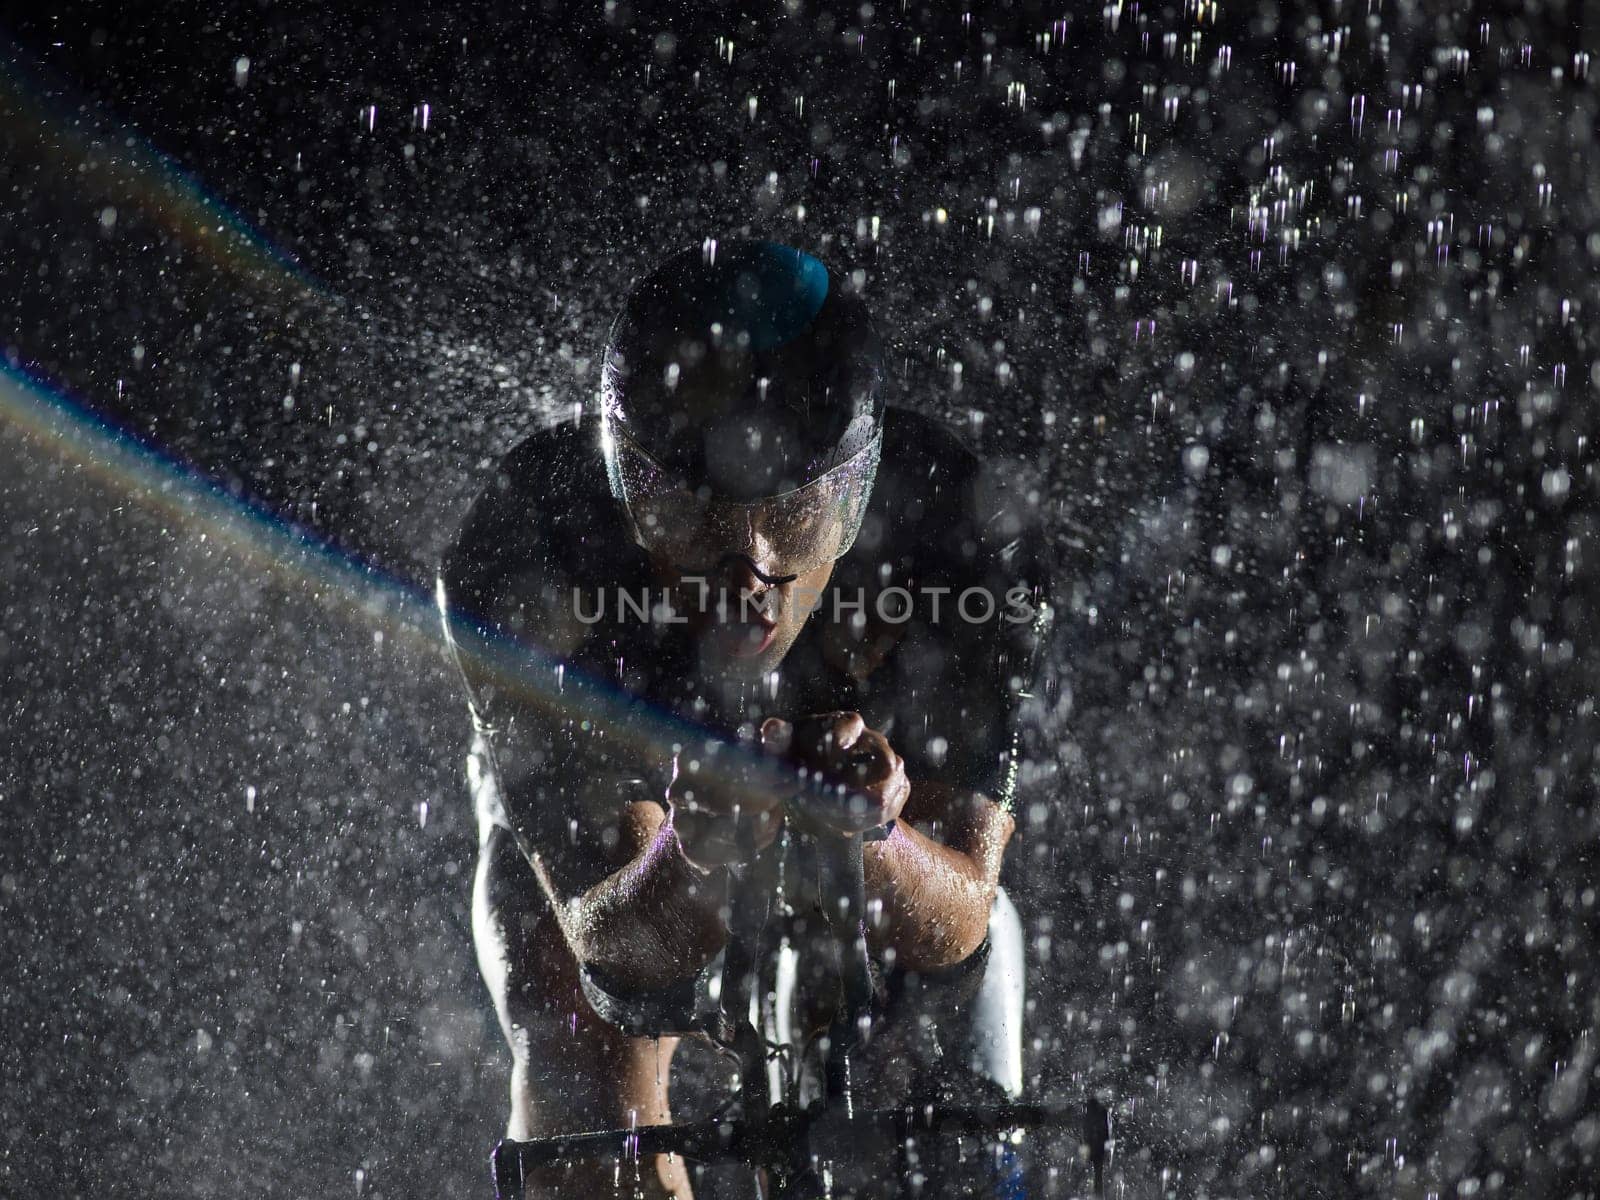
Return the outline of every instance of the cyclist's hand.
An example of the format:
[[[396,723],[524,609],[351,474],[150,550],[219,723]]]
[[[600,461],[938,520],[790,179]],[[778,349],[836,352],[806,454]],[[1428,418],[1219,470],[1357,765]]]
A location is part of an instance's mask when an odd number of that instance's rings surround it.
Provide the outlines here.
[[[707,869],[744,861],[771,844],[781,827],[783,818],[782,797],[771,789],[771,778],[762,779],[758,772],[743,768],[737,756],[719,755],[693,758],[687,750],[674,759],[674,778],[668,790],[674,828],[684,854],[693,864]],[[765,728],[762,735],[763,748],[769,748]]]
[[[824,795],[808,790],[790,802],[790,809],[805,826],[852,836],[897,818],[911,791],[902,760],[882,733],[868,727],[858,712],[833,712],[802,717],[792,723],[773,719],[762,726],[763,744],[771,751],[785,754],[795,763],[822,777],[834,789]]]

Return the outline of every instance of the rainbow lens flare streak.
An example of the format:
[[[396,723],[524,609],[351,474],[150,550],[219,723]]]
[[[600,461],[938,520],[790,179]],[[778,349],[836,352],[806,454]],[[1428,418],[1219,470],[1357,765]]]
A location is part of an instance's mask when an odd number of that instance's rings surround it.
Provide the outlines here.
[[[557,721],[587,721],[633,751],[665,758],[690,745],[706,756],[701,770],[714,779],[749,778],[752,770],[780,783],[782,767],[716,731],[675,716],[606,683],[584,675],[554,655],[487,629],[465,613],[443,610],[428,590],[385,571],[313,533],[290,525],[260,504],[233,497],[209,479],[14,368],[0,367],[0,425],[10,426],[144,508],[165,514],[189,535],[231,549],[266,576],[329,609],[375,625],[427,653],[454,652],[499,687]]]

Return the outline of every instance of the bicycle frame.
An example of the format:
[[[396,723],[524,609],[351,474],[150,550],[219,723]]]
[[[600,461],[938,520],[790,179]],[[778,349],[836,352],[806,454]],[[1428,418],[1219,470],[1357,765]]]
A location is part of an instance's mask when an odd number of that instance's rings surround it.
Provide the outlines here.
[[[871,1017],[873,990],[866,942],[864,859],[862,838],[815,838],[821,894],[842,901],[824,906],[839,958],[844,998],[823,1040],[824,1090],[821,1100],[802,1109],[790,1098],[760,1106],[753,1101],[767,1089],[765,1043],[748,1015],[757,980],[759,946],[776,880],[773,855],[758,857],[748,882],[756,893],[735,908],[725,964],[720,1020],[722,1047],[739,1059],[741,1116],[498,1143],[492,1155],[497,1200],[522,1200],[529,1171],[568,1160],[632,1160],[644,1155],[669,1154],[706,1164],[734,1163],[767,1173],[766,1200],[820,1200],[824,1195],[823,1167],[829,1162],[855,1161],[852,1151],[876,1138],[894,1147],[899,1178],[908,1175],[907,1146],[916,1136],[981,1136],[1025,1129],[1066,1129],[1072,1121],[1066,1110],[1034,1104],[958,1107],[920,1104],[899,1109],[862,1111],[855,1104],[850,1065]],[[1110,1132],[1108,1112],[1091,1097],[1082,1128],[1094,1169],[1096,1195],[1103,1195],[1103,1173]]]

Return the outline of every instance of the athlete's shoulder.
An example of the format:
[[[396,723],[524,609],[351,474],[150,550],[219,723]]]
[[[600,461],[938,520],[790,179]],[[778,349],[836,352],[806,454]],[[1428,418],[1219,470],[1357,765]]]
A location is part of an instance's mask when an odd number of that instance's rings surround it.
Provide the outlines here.
[[[936,418],[905,408],[890,406],[885,410],[882,458],[894,474],[933,480],[943,483],[970,478],[979,470],[980,460],[948,424]]]
[[[539,429],[518,442],[491,469],[457,536],[440,563],[440,585],[453,607],[483,615],[491,607],[496,591],[507,578],[552,572],[559,574],[598,545],[614,543],[616,518],[599,451],[597,425],[592,418]]]
[[[569,523],[584,511],[577,501],[589,499],[588,492],[607,492],[599,448],[598,423],[591,417],[578,422],[566,421],[536,430],[514,445],[497,465],[479,503],[503,495],[521,508],[534,504],[543,522]]]
[[[960,565],[979,570],[1022,568],[1031,581],[1042,573],[1034,552],[1040,539],[1037,493],[1030,495],[1020,488],[1014,462],[980,456],[944,421],[907,410],[892,407],[886,413],[882,456],[873,504],[885,542],[921,547],[920,567],[954,568]]]
[[[881,456],[869,513],[869,524],[894,534],[897,541],[919,542],[938,537],[938,531],[958,519],[978,466],[976,457],[943,422],[908,409],[890,407],[885,411]]]

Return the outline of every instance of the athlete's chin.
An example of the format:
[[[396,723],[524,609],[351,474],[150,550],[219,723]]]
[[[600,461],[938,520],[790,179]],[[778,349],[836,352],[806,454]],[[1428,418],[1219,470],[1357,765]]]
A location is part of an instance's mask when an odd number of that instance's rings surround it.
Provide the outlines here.
[[[757,680],[778,669],[785,655],[781,651],[746,657],[727,657],[708,655],[705,660],[705,665],[717,674],[729,679]]]
[[[784,636],[789,631],[774,629],[766,636],[713,636],[703,639],[701,645],[702,662],[706,667],[726,677],[754,679],[766,675],[778,668],[794,641],[794,635]]]

